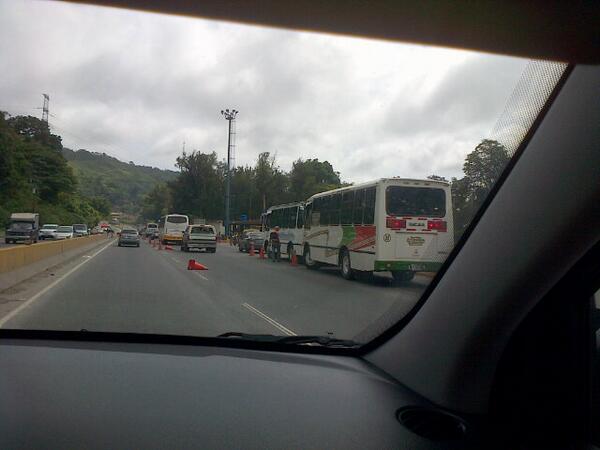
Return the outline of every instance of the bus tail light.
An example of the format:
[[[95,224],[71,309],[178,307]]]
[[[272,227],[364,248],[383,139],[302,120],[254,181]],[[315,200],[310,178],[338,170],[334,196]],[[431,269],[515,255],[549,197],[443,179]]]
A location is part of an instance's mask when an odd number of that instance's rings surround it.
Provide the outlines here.
[[[406,228],[406,220],[402,219],[397,219],[389,217],[386,220],[386,227],[395,230],[403,229]]]
[[[433,231],[443,232],[447,232],[447,222],[445,221],[438,220],[436,221],[428,221],[428,230]]]

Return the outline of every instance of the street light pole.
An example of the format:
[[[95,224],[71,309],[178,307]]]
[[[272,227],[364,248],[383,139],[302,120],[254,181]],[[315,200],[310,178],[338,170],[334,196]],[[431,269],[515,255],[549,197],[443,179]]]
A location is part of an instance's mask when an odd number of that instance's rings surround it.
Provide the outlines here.
[[[230,215],[230,200],[231,168],[230,163],[231,159],[232,133],[232,121],[234,121],[239,111],[226,109],[227,110],[221,110],[221,113],[228,122],[228,136],[227,159],[226,181],[225,204],[225,219],[224,223],[225,229],[225,234],[229,237]]]

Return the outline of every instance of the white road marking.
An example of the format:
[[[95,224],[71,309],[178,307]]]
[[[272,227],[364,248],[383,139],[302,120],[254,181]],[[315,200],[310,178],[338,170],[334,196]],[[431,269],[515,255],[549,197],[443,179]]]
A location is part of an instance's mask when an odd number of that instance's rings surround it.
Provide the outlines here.
[[[296,336],[297,334],[292,331],[281,324],[260,311],[248,303],[244,303],[241,305],[259,317],[263,319],[281,331],[285,334],[289,336]]]
[[[106,245],[95,253],[84,260],[76,266],[71,269],[62,276],[55,280],[50,284],[8,314],[0,320],[0,329],[11,319],[24,309],[29,306],[44,294],[77,270],[82,266],[91,260],[100,253],[113,244],[113,240]]]

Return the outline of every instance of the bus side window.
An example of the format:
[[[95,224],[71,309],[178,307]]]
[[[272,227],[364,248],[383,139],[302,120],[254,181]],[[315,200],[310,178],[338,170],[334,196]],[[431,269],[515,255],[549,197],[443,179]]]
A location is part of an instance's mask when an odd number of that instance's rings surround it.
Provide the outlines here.
[[[341,214],[341,225],[353,224],[353,211],[354,191],[350,190],[342,193],[342,197]]]
[[[353,211],[353,223],[356,225],[362,225],[362,218],[364,206],[364,189],[360,189],[355,192],[355,195]]]
[[[319,206],[320,212],[320,218],[319,223],[321,226],[325,225],[326,227],[329,223],[329,210],[330,198],[329,196],[325,196],[320,198],[320,208]]]
[[[305,229],[309,229],[311,228],[312,220],[312,203],[308,203],[305,207],[304,214],[304,227]]]
[[[341,197],[341,193],[336,193],[338,194],[333,194],[330,198],[329,209],[330,213],[329,220],[330,225],[340,225],[340,215]]]
[[[303,228],[304,224],[304,211],[302,208],[298,208],[297,223],[296,228],[301,229]]]
[[[363,224],[370,225],[374,224],[375,208],[376,187],[370,187],[365,190],[365,205],[363,219]]]
[[[280,215],[279,226],[282,228],[288,228],[288,208],[283,208],[279,210]]]
[[[288,222],[288,227],[291,228],[295,228],[297,227],[297,223],[298,207],[291,207],[290,210],[288,217],[289,217]]]
[[[321,222],[320,216],[321,214],[322,197],[318,197],[313,201],[312,210],[313,208],[312,215],[312,225],[315,226],[319,226]]]

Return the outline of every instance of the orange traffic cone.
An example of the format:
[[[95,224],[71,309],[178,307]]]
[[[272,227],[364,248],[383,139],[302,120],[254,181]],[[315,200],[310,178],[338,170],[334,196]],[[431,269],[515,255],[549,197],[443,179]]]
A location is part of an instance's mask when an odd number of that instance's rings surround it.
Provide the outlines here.
[[[262,245],[259,249],[259,259],[265,259],[265,255],[264,248]]]
[[[255,256],[254,247],[254,246],[251,242],[249,252],[249,256]]]
[[[190,259],[188,262],[187,270],[208,270],[208,268],[202,264],[197,262],[193,259]]]
[[[292,249],[291,254],[291,266],[296,266],[298,265],[296,252],[294,251],[296,250]]]

